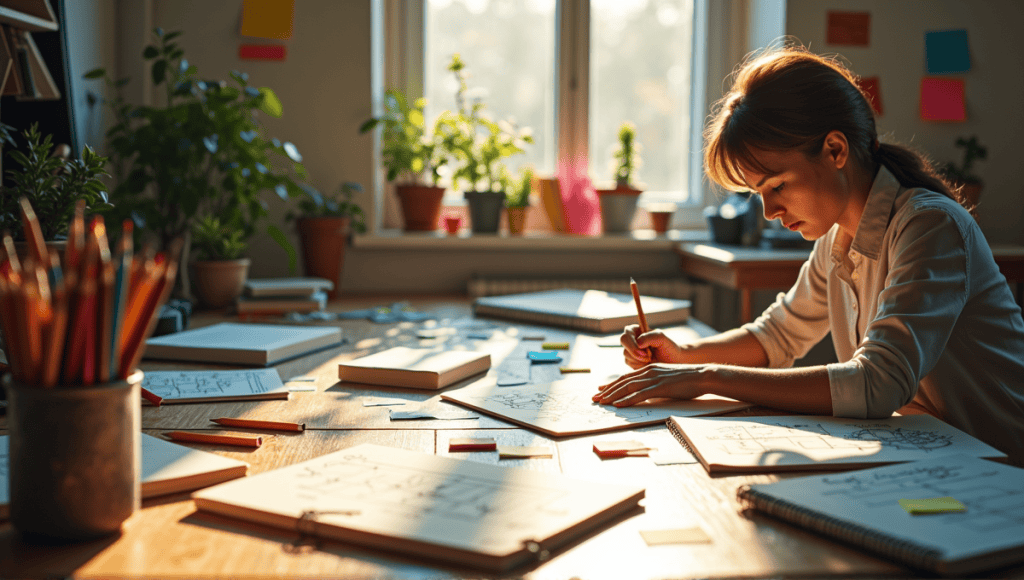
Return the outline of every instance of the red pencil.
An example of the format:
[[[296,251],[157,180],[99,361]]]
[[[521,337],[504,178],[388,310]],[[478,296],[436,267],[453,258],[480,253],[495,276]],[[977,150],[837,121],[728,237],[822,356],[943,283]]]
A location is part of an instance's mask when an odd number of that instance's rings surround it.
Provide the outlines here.
[[[210,434],[205,433],[178,431],[172,431],[163,434],[167,437],[173,440],[200,443],[230,445],[259,448],[262,444],[262,437],[248,437]]]

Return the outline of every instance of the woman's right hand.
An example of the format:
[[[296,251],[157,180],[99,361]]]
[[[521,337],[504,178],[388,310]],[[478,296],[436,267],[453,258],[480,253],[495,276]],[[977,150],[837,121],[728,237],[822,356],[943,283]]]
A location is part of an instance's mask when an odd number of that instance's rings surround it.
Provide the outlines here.
[[[670,363],[679,362],[681,351],[680,347],[660,330],[655,329],[642,334],[639,325],[630,325],[625,328],[619,340],[624,348],[624,356],[626,364],[635,370],[655,362]]]

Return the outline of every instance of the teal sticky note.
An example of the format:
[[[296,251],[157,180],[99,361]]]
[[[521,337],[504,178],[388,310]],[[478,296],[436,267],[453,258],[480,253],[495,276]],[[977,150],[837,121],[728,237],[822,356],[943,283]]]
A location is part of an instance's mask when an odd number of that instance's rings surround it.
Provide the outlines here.
[[[967,33],[966,29],[927,32],[925,40],[926,48],[926,62],[928,74],[946,74],[965,73],[969,71],[971,67]]]
[[[542,363],[552,363],[561,362],[562,359],[557,352],[549,352],[529,351],[527,354],[527,358],[532,361]]]

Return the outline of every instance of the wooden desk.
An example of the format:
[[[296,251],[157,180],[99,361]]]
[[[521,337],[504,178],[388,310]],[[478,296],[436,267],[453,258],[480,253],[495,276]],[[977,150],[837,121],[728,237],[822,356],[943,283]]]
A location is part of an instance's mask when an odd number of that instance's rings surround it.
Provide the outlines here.
[[[415,333],[423,324],[376,325],[365,321],[339,322],[351,342],[337,349],[277,366],[284,379],[301,374],[316,375],[317,393],[295,393],[290,401],[176,405],[143,409],[143,429],[154,436],[168,429],[209,429],[209,416],[286,417],[316,426],[302,434],[266,434],[263,447],[253,450],[205,445],[196,447],[247,461],[252,475],[362,443],[375,443],[449,456],[447,441],[454,436],[490,436],[502,444],[545,444],[555,451],[551,459],[501,460],[502,464],[598,481],[643,483],[646,488],[645,508],[568,545],[545,562],[499,576],[335,542],[323,542],[316,548],[292,549],[299,534],[199,513],[186,493],[145,500],[120,537],[68,546],[25,545],[8,523],[0,523],[0,577],[238,577],[242,576],[437,579],[477,577],[524,578],[650,579],[692,577],[914,577],[913,571],[757,514],[743,513],[734,496],[740,484],[775,481],[777,475],[710,477],[699,464],[659,466],[642,457],[600,461],[591,451],[595,436],[553,439],[496,420],[403,422],[402,428],[392,428],[381,408],[363,408],[360,399],[367,391],[338,384],[337,362],[369,351],[417,341]],[[712,543],[648,547],[640,537],[639,530],[700,526],[712,539]],[[467,300],[414,300],[414,307],[452,318],[470,315]],[[666,449],[677,444],[663,425],[638,430],[630,436]],[[437,397],[436,393],[384,388],[371,392],[421,401]],[[490,463],[498,461],[495,453],[451,453],[459,458]],[[348,299],[331,307],[349,309],[387,302]],[[714,332],[696,320],[681,331],[696,336]],[[543,328],[548,340],[571,340],[575,334]],[[176,368],[167,364],[145,363],[144,370]],[[1024,567],[1000,574],[1024,578]],[[203,314],[197,325],[224,319]],[[7,424],[0,420],[0,434]]]
[[[759,290],[786,290],[794,284],[802,265],[810,255],[810,249],[775,249],[735,246],[712,243],[681,242],[674,247],[680,258],[680,267],[684,273],[728,288],[738,290],[740,294],[740,320],[744,323],[754,320],[753,303],[753,292]],[[1015,294],[1018,304],[1022,304],[1022,290],[1024,286],[1024,246],[1004,244],[992,244],[993,254],[1001,272],[1015,289]]]

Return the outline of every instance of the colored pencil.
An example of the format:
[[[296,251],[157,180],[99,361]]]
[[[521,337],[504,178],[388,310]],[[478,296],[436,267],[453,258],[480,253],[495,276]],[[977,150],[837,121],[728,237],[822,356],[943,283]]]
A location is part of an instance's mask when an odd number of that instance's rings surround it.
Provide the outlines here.
[[[630,284],[631,290],[635,303],[638,315],[640,329],[642,334],[649,332],[648,324],[644,313],[642,309],[640,297],[637,285],[633,278],[630,278]]]
[[[140,387],[141,391],[140,392],[141,396],[155,406],[159,407],[162,403],[163,398],[143,387]]]
[[[305,430],[305,424],[300,424],[287,422],[245,419],[221,417],[222,418],[211,419],[212,422],[222,425],[231,427],[257,429],[276,430],[282,431],[301,432]]]
[[[194,432],[176,431],[172,431],[163,434],[167,437],[173,440],[180,441],[200,443],[229,445],[259,448],[262,444],[262,437],[249,437],[211,434]]]

